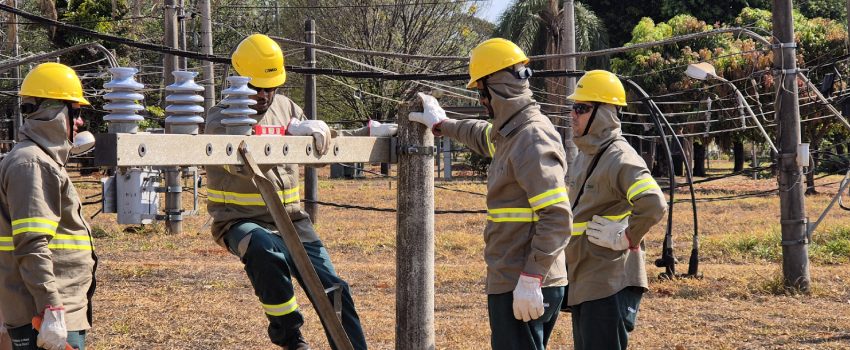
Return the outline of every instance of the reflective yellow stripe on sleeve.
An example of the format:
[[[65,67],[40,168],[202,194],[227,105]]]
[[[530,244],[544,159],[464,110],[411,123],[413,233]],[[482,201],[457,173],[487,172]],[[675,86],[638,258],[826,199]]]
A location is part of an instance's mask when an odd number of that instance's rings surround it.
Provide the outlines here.
[[[653,189],[660,189],[660,187],[652,177],[637,181],[628,188],[627,195],[627,199],[629,204],[633,204],[632,199],[636,196],[646,191]]]
[[[586,230],[588,222],[574,222],[572,226],[572,231],[571,236],[579,236],[584,234]],[[606,216],[601,216],[607,219],[614,221],[619,221],[626,217],[631,215],[633,213],[630,211],[623,214],[618,215]]]
[[[37,217],[32,217],[30,218],[25,218],[12,221],[12,234],[15,235],[26,232],[36,232],[48,234],[52,236],[55,235],[58,222],[49,219]]]
[[[486,141],[490,157],[492,158],[494,156],[495,150],[495,146],[492,142],[490,137],[490,133],[492,128],[492,124],[488,123],[488,125],[485,129]]]
[[[538,218],[531,208],[500,208],[496,209],[488,209],[487,220],[495,222],[533,222],[538,221]]]
[[[72,250],[85,250],[89,251],[93,250],[93,246],[91,237],[84,235],[78,235],[56,234],[47,247],[51,249]]]
[[[264,309],[265,313],[271,316],[283,316],[291,313],[297,310],[298,306],[299,306],[296,301],[296,298],[293,296],[290,300],[284,303],[280,304],[271,305],[267,304],[262,304]]]
[[[568,201],[568,196],[566,188],[558,188],[549,190],[533,197],[529,199],[529,203],[531,206],[533,211],[536,211],[558,203]]]
[[[208,200],[212,202],[245,206],[264,206],[266,205],[260,193],[243,193],[222,191],[210,188],[208,188]],[[282,203],[287,204],[296,203],[300,201],[300,187],[295,187],[285,191],[276,191]]]
[[[8,236],[2,236],[4,237],[0,237],[0,251],[12,251],[14,250],[13,239],[12,237]]]

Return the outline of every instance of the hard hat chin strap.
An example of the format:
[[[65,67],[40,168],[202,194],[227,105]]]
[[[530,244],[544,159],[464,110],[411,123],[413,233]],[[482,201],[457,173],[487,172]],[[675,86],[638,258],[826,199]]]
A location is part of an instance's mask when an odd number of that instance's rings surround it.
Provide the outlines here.
[[[599,108],[599,102],[593,102],[593,110],[585,128],[585,129],[582,134],[582,136],[586,136],[588,133],[594,120],[596,115]]]

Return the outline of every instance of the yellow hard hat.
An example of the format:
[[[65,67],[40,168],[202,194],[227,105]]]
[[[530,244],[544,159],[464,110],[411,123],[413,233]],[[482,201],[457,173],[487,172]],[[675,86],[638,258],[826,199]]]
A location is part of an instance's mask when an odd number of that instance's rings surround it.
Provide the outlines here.
[[[283,53],[280,47],[274,40],[267,36],[262,34],[253,34],[241,41],[232,55],[231,59],[232,65],[239,75],[251,78],[250,84],[256,87],[263,88],[268,88],[277,87],[283,85],[286,79]]]
[[[578,81],[575,92],[567,98],[571,100],[606,103],[621,106],[627,106],[625,90],[621,82],[617,76],[609,71],[601,70],[593,70],[585,73]]]
[[[470,54],[469,70],[470,80],[466,88],[471,88],[475,87],[477,81],[482,78],[518,63],[528,64],[529,60],[523,51],[515,44],[508,40],[500,38],[493,38],[483,42],[473,49]]]
[[[48,62],[40,64],[30,71],[24,79],[18,95],[52,99],[73,101],[83,105],[90,105],[89,101],[84,98],[80,79],[72,68],[59,63]]]

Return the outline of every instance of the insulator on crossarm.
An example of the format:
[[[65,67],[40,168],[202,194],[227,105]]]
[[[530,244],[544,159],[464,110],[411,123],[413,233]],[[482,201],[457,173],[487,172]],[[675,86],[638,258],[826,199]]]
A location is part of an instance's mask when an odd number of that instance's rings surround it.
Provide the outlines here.
[[[229,106],[221,112],[228,117],[220,121],[225,127],[227,133],[235,135],[250,135],[252,130],[253,125],[258,122],[249,116],[258,113],[249,107],[258,103],[248,97],[254,95],[258,92],[246,86],[251,78],[239,76],[232,76],[227,78],[229,85],[229,87],[221,92],[225,97],[220,103]]]
[[[110,113],[104,117],[104,121],[108,122],[108,131],[111,133],[138,133],[138,123],[145,119],[136,113],[145,109],[137,102],[145,98],[139,91],[143,89],[144,85],[136,81],[134,76],[138,71],[137,69],[128,67],[117,67],[108,69],[112,75],[112,80],[104,84],[104,88],[110,91],[103,96],[105,100],[110,101],[102,107]]]
[[[168,94],[166,98],[167,106],[165,110],[167,116],[165,121],[166,133],[185,134],[198,134],[200,124],[204,122],[202,115],[204,112],[203,106],[198,105],[204,101],[203,96],[197,93],[204,91],[204,87],[197,84],[194,80],[198,73],[189,71],[173,71],[174,83],[165,87]]]

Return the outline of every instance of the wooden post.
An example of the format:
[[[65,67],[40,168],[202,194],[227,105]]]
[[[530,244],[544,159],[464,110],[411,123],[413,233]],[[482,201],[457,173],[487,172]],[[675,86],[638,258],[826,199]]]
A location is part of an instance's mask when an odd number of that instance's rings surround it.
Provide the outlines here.
[[[434,135],[421,124],[409,121],[408,116],[411,107],[401,104],[398,115],[398,151],[397,228],[396,276],[396,350],[410,350],[435,349],[434,312],[434,157],[436,152],[434,148]]]
[[[316,202],[318,199],[318,185],[317,168],[305,167],[304,172],[305,180],[305,200],[304,207],[310,218],[313,223],[318,222],[318,205]],[[304,112],[308,119],[313,120],[317,119],[316,84],[316,79],[315,75],[309,74],[305,74],[305,101]],[[305,21],[305,41],[311,43],[315,43],[315,22],[312,18]],[[315,49],[311,47],[305,47],[305,66],[309,68],[316,68]]]
[[[783,273],[785,287],[808,293],[810,285],[810,279],[808,263],[808,252],[807,221],[805,213],[804,183],[802,179],[802,166],[797,164],[796,157],[801,138],[797,77],[797,69],[794,42],[795,44],[791,0],[774,0],[772,9],[773,35],[778,41],[774,51],[774,70],[779,75],[777,81],[780,85],[776,97],[776,104],[781,107],[775,112],[781,132],[778,160],[779,168],[779,190],[781,217],[781,228],[783,259]]]

